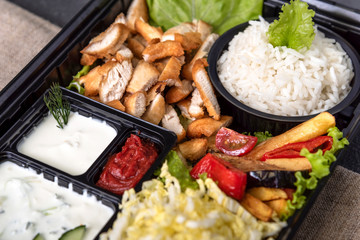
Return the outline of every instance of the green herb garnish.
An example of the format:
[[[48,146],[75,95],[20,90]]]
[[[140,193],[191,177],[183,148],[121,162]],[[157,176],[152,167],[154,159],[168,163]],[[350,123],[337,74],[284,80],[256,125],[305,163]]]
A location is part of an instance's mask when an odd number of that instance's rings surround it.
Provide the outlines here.
[[[299,51],[303,49],[309,49],[315,36],[314,29],[313,24],[314,26],[313,18],[315,14],[314,10],[308,9],[308,4],[299,0],[293,0],[288,4],[284,4],[282,7],[282,11],[279,16],[279,20],[275,20],[269,27],[267,34],[269,41],[274,47],[279,46],[285,46]]]
[[[68,123],[68,119],[70,114],[70,104],[68,101],[64,100],[62,96],[62,92],[58,83],[53,83],[53,84],[50,88],[48,95],[44,95],[44,101],[46,105],[50,112],[58,123],[57,127],[63,129],[66,124]]]

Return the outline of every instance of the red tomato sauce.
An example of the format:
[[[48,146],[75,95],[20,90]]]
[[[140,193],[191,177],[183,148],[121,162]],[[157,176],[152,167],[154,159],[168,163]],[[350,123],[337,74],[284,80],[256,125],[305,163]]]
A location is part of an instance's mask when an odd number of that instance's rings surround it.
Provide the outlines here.
[[[131,134],[131,136],[127,139],[125,144],[122,148],[121,152],[113,155],[106,164],[96,185],[112,192],[121,195],[126,190],[133,188],[140,180],[154,162],[158,155],[157,150],[154,143],[142,140],[138,135]]]

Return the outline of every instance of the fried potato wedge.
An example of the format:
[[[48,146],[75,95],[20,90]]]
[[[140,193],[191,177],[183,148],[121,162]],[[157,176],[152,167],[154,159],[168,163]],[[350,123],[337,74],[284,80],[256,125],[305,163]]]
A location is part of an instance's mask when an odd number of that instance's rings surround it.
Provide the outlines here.
[[[213,120],[215,119],[209,117],[200,119],[198,119],[189,124],[187,131],[187,136],[190,138],[200,138],[204,136],[208,137],[217,133],[220,128],[223,127],[229,126],[232,122],[233,121],[233,117],[223,115],[225,116],[221,116],[220,120]]]
[[[197,160],[201,158],[206,154],[207,148],[207,139],[205,138],[194,138],[196,139],[192,139],[179,144],[178,146],[181,153],[187,160],[193,161]]]
[[[271,159],[267,159],[265,162],[268,164],[282,168],[287,170],[288,171],[300,171],[311,170],[312,168],[311,164],[307,158],[303,157],[298,157],[300,158],[287,158]]]
[[[284,214],[286,214],[287,210],[287,200],[282,198],[280,199],[279,199],[263,202],[267,205],[272,209],[280,216]]]
[[[240,202],[241,205],[249,212],[258,219],[266,222],[270,221],[274,210],[260,200],[250,194],[246,193],[245,193],[243,198]]]
[[[160,42],[155,44],[151,44],[146,47],[142,54],[143,55],[143,59],[148,62],[153,62],[159,59],[165,58],[167,57],[174,56],[178,57],[184,55],[184,51],[180,43],[175,41],[163,41],[165,42]]]
[[[253,196],[262,201],[267,201],[279,199],[287,199],[288,197],[286,193],[286,192],[281,189],[275,188],[257,187],[255,187],[248,190],[247,189],[247,193],[251,194]]]
[[[304,122],[289,130],[284,133],[274,137],[260,144],[253,149],[246,157],[251,159],[258,160],[267,152],[283,146],[290,143],[294,143],[299,142],[306,141],[321,135],[326,134],[328,129],[335,126],[335,117],[327,112],[322,112],[313,118]]]

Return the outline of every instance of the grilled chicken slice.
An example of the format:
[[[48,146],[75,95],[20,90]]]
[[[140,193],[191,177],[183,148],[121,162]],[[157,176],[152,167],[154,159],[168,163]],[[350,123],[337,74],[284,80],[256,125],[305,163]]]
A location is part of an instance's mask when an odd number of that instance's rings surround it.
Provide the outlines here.
[[[167,62],[164,68],[159,77],[159,82],[166,82],[167,86],[175,86],[173,85],[180,87],[181,85],[181,80],[179,79],[182,63],[177,57],[172,56]]]
[[[191,100],[188,111],[191,117],[194,118],[201,118],[205,115],[203,105],[204,107],[204,103],[201,97],[199,90],[196,87],[192,93],[192,95]]]
[[[173,131],[177,136],[177,141],[179,142],[183,140],[186,136],[186,132],[182,125],[181,126],[180,120],[174,108],[170,105],[166,105],[165,112],[165,114],[161,121],[162,126],[167,129]]]
[[[212,33],[207,37],[198,50],[195,55],[190,62],[190,63],[185,64],[182,71],[182,76],[186,79],[192,80],[192,69],[194,64],[196,60],[207,57],[210,50],[215,41],[218,39],[219,35],[214,33]]]
[[[89,44],[83,49],[80,52],[85,55],[81,61],[83,65],[92,65],[93,62],[88,62],[85,60],[91,58],[87,55],[93,56],[90,60],[106,58],[111,59],[119,49],[124,42],[128,37],[130,32],[128,28],[124,24],[118,23],[113,23],[111,26],[99,35],[91,40]]]
[[[147,108],[145,113],[143,114],[142,119],[146,121],[150,122],[156,125],[158,125],[164,116],[165,112],[165,100],[161,93],[158,93],[150,104]]]
[[[137,65],[134,71],[133,77],[132,78],[128,86],[127,87],[126,91],[130,93],[134,93],[140,91],[146,91],[157,82],[159,76],[159,72],[153,64],[141,60]]]
[[[158,39],[159,42],[163,33],[163,32],[161,29],[161,28],[151,26],[151,25],[146,22],[141,18],[135,21],[135,28],[138,33],[145,38],[145,40],[149,43],[153,41],[154,39]]]
[[[103,79],[100,84],[99,96],[101,101],[105,103],[115,100],[120,100],[124,93],[129,81],[131,78],[133,71],[133,67],[129,61],[124,61],[120,63],[116,61],[110,61],[106,64],[112,64],[112,68],[108,72],[106,78]]]
[[[165,42],[161,42],[153,44],[149,44],[145,49],[142,54],[143,55],[143,59],[148,62],[153,62],[159,59],[161,59],[172,56],[179,57],[184,55],[184,51],[180,43],[175,41],[163,41]]]
[[[166,102],[170,104],[178,102],[186,98],[193,90],[192,81],[188,80],[185,80],[181,81],[181,86],[174,86],[170,88],[165,97],[166,98]]]
[[[130,31],[135,32],[135,24],[136,20],[141,19],[142,19],[146,22],[148,22],[148,10],[146,0],[134,0],[129,7],[126,15],[127,17],[127,26],[132,30]]]
[[[125,111],[130,114],[136,117],[141,117],[144,113],[146,109],[146,95],[144,91],[139,91],[126,98],[124,102],[125,107]]]
[[[205,71],[205,66],[207,66],[207,63],[205,59],[200,59],[195,62],[195,63],[193,67],[192,74],[196,87],[199,91],[202,99],[209,115],[213,117],[216,121],[220,119],[220,106],[218,103],[213,87],[209,78],[206,69]]]

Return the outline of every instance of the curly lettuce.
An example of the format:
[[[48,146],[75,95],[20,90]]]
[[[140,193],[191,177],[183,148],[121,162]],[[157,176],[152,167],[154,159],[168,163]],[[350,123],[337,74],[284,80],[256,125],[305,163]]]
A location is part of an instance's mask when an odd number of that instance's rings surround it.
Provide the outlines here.
[[[315,37],[313,18],[315,14],[314,10],[308,9],[308,4],[299,0],[293,0],[288,4],[284,4],[282,7],[282,11],[279,16],[279,20],[275,20],[269,27],[267,34],[269,42],[275,47],[278,46],[285,46],[289,48],[295,49],[297,51],[305,50],[309,49]]]
[[[194,189],[194,190],[199,188],[199,187],[196,181],[191,176],[189,170],[184,164],[181,160],[177,153],[173,150],[172,150],[167,154],[166,159],[169,173],[173,176],[179,181],[181,189],[183,192],[188,188]]]
[[[204,21],[212,25],[214,32],[220,34],[237,25],[248,21],[252,19],[257,19],[262,14],[263,0],[229,0],[225,1],[213,0],[184,0],[180,1],[168,0],[147,0],[147,4],[149,9],[150,20],[150,24],[159,26],[166,30],[183,22],[190,22],[195,19]]]
[[[295,176],[297,180],[294,184],[297,188],[293,195],[293,199],[287,201],[287,209],[286,214],[282,217],[285,219],[293,215],[296,210],[302,208],[306,201],[306,197],[304,194],[306,190],[312,190],[316,188],[319,180],[326,176],[330,174],[330,166],[336,159],[335,153],[349,144],[348,140],[345,138],[343,138],[343,134],[337,127],[333,127],[328,130],[328,136],[331,136],[333,139],[333,145],[331,149],[323,154],[322,150],[319,149],[316,153],[311,153],[306,149],[301,149],[300,155],[305,156],[310,162],[312,166],[312,170],[308,178],[304,177],[301,172],[296,172]]]

